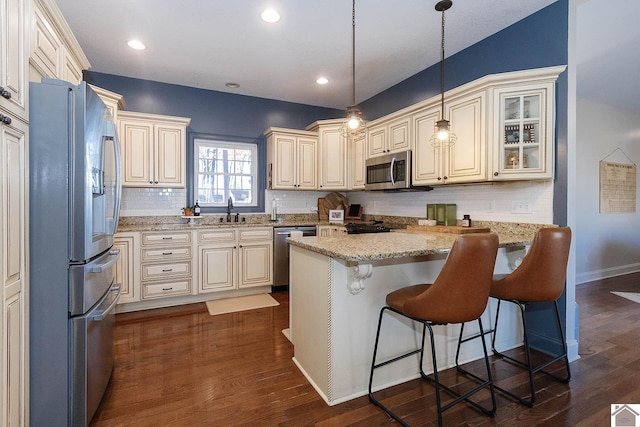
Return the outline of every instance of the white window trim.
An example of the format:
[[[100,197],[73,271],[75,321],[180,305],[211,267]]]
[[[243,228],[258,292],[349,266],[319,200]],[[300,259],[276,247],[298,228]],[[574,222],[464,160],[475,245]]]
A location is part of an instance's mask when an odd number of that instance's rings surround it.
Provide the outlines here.
[[[197,200],[199,189],[198,185],[199,181],[199,158],[198,154],[201,146],[223,148],[251,150],[252,156],[251,171],[253,186],[251,190],[253,203],[249,204],[242,204],[241,207],[258,207],[258,187],[259,183],[258,174],[258,145],[253,143],[233,142],[215,139],[211,139],[195,138],[193,150],[194,154],[193,175],[193,190],[194,200]],[[204,207],[227,207],[227,201],[219,203],[212,203],[200,204]]]

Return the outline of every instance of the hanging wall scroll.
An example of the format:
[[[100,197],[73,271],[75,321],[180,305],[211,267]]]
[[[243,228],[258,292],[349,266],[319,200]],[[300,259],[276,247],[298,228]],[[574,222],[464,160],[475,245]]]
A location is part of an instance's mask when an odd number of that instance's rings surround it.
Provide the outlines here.
[[[637,196],[636,194],[637,172],[637,166],[625,155],[631,163],[614,162],[601,159],[599,168],[600,184],[600,213],[635,213]],[[617,150],[622,151],[618,148]]]

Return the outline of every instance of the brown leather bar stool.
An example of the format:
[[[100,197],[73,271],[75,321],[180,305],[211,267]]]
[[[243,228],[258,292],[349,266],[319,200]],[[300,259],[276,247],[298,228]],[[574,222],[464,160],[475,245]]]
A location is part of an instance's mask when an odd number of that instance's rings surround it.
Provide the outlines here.
[[[538,231],[528,252],[518,267],[511,274],[494,276],[490,296],[498,300],[494,329],[485,333],[493,333],[492,348],[494,354],[528,371],[530,398],[522,397],[496,385],[495,388],[504,394],[527,406],[532,407],[535,401],[534,373],[541,372],[563,383],[568,383],[571,377],[568,355],[557,302],[564,290],[567,265],[571,240],[571,229],[566,228],[543,228]],[[559,354],[550,356],[546,361],[534,367],[532,361],[525,313],[528,303],[552,302],[555,310],[555,319],[562,348]],[[525,360],[521,361],[496,350],[495,345],[500,307],[503,301],[516,304],[520,310],[522,322]],[[567,375],[559,376],[544,370],[548,366],[563,358]],[[459,340],[459,344],[479,337],[480,333],[468,338]]]
[[[491,417],[495,414],[496,404],[486,346],[483,339],[483,347],[488,379],[484,381],[472,374],[473,379],[480,382],[474,389],[462,394],[440,383],[438,376],[435,344],[432,326],[453,323],[461,323],[477,320],[481,333],[483,329],[480,317],[487,305],[498,245],[498,237],[494,234],[471,234],[458,237],[451,250],[441,271],[433,284],[422,284],[405,287],[390,293],[386,297],[386,305],[381,309],[379,319],[370,374],[369,389],[369,400],[402,425],[408,426],[403,420],[375,398],[372,389],[374,370],[412,355],[419,353],[419,371],[422,378],[435,384],[438,422],[442,426],[442,413],[456,404],[464,400]],[[376,359],[383,316],[387,310],[423,324],[420,348],[376,364]],[[433,376],[428,376],[423,369],[423,359],[426,331],[429,329],[433,368]],[[488,409],[468,398],[488,386],[492,401],[492,408]],[[454,400],[442,406],[440,392],[441,388],[455,396]]]

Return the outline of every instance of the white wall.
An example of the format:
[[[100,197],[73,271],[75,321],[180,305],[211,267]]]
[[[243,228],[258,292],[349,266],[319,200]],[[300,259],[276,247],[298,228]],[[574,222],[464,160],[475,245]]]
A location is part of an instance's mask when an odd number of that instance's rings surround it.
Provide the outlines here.
[[[640,271],[640,212],[630,213],[599,213],[599,162],[604,159],[615,162],[639,164],[640,160],[640,114],[584,99],[577,98],[576,158],[576,224],[575,237],[576,259],[576,284],[636,271]],[[637,181],[636,188],[640,188]]]

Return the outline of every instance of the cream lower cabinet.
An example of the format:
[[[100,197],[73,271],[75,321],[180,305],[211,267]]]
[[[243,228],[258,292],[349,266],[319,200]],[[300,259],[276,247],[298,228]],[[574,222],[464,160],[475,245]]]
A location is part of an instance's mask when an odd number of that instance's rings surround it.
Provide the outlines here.
[[[278,128],[269,128],[264,133],[267,139],[267,166],[268,170],[267,183],[268,189],[283,189],[316,190],[318,181],[317,162],[318,138],[317,133]]]
[[[194,294],[192,284],[193,280],[192,259],[192,231],[177,231],[173,232],[141,232],[140,269],[140,301],[177,296],[189,295]]]
[[[226,291],[261,286],[267,286],[273,284],[273,250],[272,227],[250,227],[241,229],[217,229],[198,231],[199,293]]]
[[[440,119],[439,107],[434,107],[415,113],[412,117],[415,135],[415,146],[413,160],[413,185],[437,185],[451,183],[479,182],[487,180],[487,160],[485,106],[485,90],[476,93],[468,94],[451,99],[445,105],[445,116],[451,123],[452,131],[456,134],[457,139],[454,145],[441,147],[432,146],[430,140],[433,135],[436,121]]]
[[[120,286],[120,293],[119,304],[140,301],[140,259],[139,255],[140,251],[140,233],[136,232],[123,232],[117,233],[115,237],[114,248],[120,251],[120,256],[115,266],[115,278],[116,284]]]
[[[190,122],[188,118],[165,116],[124,111],[119,111],[118,116],[118,122],[123,170],[123,187],[159,187],[184,188],[186,183],[186,129]]]
[[[0,397],[0,426],[18,426],[27,425],[26,419],[28,352],[28,289],[26,267],[28,247],[27,183],[28,171],[27,157],[28,131],[27,124],[20,119],[0,109],[4,118],[0,125],[0,274],[0,356],[0,379],[2,383]]]

